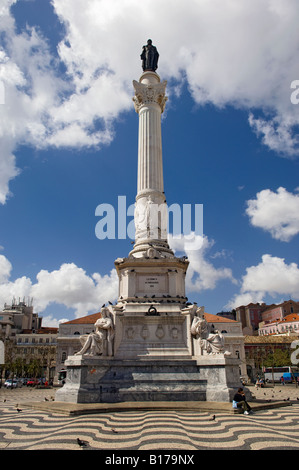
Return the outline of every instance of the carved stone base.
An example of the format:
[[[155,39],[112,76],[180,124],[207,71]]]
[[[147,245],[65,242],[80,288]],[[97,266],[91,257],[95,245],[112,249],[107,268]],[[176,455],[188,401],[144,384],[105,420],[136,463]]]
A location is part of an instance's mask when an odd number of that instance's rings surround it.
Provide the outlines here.
[[[222,357],[196,359],[192,358],[168,360],[161,359],[125,360],[118,360],[114,358],[95,358],[76,356],[70,356],[66,362],[67,372],[66,384],[56,392],[56,401],[60,401],[72,403],[110,403],[136,401],[220,401],[224,402],[231,401],[236,390],[240,385],[238,369],[238,361]]]

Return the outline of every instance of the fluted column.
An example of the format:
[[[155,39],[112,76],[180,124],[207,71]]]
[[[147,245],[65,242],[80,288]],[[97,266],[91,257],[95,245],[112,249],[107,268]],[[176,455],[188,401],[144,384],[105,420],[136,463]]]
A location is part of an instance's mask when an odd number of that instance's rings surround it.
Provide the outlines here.
[[[166,94],[166,81],[160,83],[160,78],[154,71],[148,71],[143,73],[138,82],[134,80],[133,84],[135,91],[135,95],[133,99],[136,111],[139,115],[138,160],[138,173],[135,218],[135,243],[134,250],[130,253],[136,256],[144,256],[144,252],[148,250],[149,246],[154,248],[159,256],[164,252],[168,255],[172,253],[167,244],[167,209],[164,192],[163,175],[162,148],[161,121],[161,114],[163,113],[167,99]]]

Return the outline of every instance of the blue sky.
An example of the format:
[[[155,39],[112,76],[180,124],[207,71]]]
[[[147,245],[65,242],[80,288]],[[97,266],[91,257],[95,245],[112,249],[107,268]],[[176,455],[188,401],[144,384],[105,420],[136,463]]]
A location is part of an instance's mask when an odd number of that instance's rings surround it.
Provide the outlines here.
[[[164,184],[168,204],[203,204],[203,248],[187,254],[190,262],[186,284],[188,298],[214,313],[251,302],[277,303],[291,298],[299,301],[299,147],[298,142],[299,106],[291,102],[291,83],[299,78],[298,2],[294,0],[233,0],[208,2],[191,0],[186,2],[121,0],[3,0],[0,10],[1,18],[0,82],[5,93],[0,106],[1,145],[0,168],[0,306],[14,298],[33,298],[35,308],[44,318],[44,326],[98,311],[101,305],[117,297],[117,278],[114,268],[114,259],[127,256],[132,247],[131,240],[100,240],[95,236],[96,207],[105,202],[117,208],[118,196],[126,196],[128,206],[134,203],[137,188],[138,117],[133,106],[133,80],[138,80],[142,72],[140,57],[142,46],[150,36],[160,52],[158,74],[167,81],[168,100],[162,121]],[[178,254],[182,254],[186,248],[183,240],[172,245]]]

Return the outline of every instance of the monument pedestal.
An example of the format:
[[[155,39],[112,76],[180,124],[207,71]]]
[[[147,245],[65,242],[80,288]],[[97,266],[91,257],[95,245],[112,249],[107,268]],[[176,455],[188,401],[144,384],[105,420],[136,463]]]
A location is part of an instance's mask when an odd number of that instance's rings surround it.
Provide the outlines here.
[[[231,400],[239,385],[238,365],[236,360],[222,357],[203,361],[193,358],[176,358],[129,360],[124,360],[113,358],[102,358],[75,356],[70,356],[66,362],[67,372],[66,384],[56,392],[56,401],[75,403],[103,403],[161,401],[210,401],[227,402]]]
[[[229,402],[240,385],[239,365],[240,361],[236,358],[228,357],[223,353],[205,354],[200,351],[200,342],[191,326],[194,315],[200,311],[196,306],[182,306],[179,302],[167,303],[128,302],[107,308],[103,311],[104,318],[113,318],[114,334],[109,336],[113,339],[113,348],[107,332],[103,333],[102,356],[88,354],[69,356],[65,363],[67,371],[66,383],[56,394],[56,401],[76,403],[109,403],[143,401],[216,401]],[[205,319],[201,319],[202,324],[206,325]]]

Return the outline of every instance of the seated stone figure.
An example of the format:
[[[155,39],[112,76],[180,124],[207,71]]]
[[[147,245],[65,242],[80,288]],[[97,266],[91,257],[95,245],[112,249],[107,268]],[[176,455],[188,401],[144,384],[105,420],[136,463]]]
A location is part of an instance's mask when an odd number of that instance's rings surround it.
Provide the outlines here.
[[[222,334],[218,330],[214,330],[213,326],[209,325],[202,313],[198,316],[195,316],[192,323],[191,328],[191,332],[193,336],[198,336],[200,342],[200,346],[203,354],[224,354],[226,357],[232,354],[224,349],[224,338]]]
[[[114,334],[113,321],[108,308],[104,308],[101,313],[102,317],[97,320],[95,324],[95,331],[87,335],[83,335],[79,338],[83,348],[74,355],[97,356],[103,355],[113,356],[113,344]],[[107,339],[107,351],[105,345]]]

